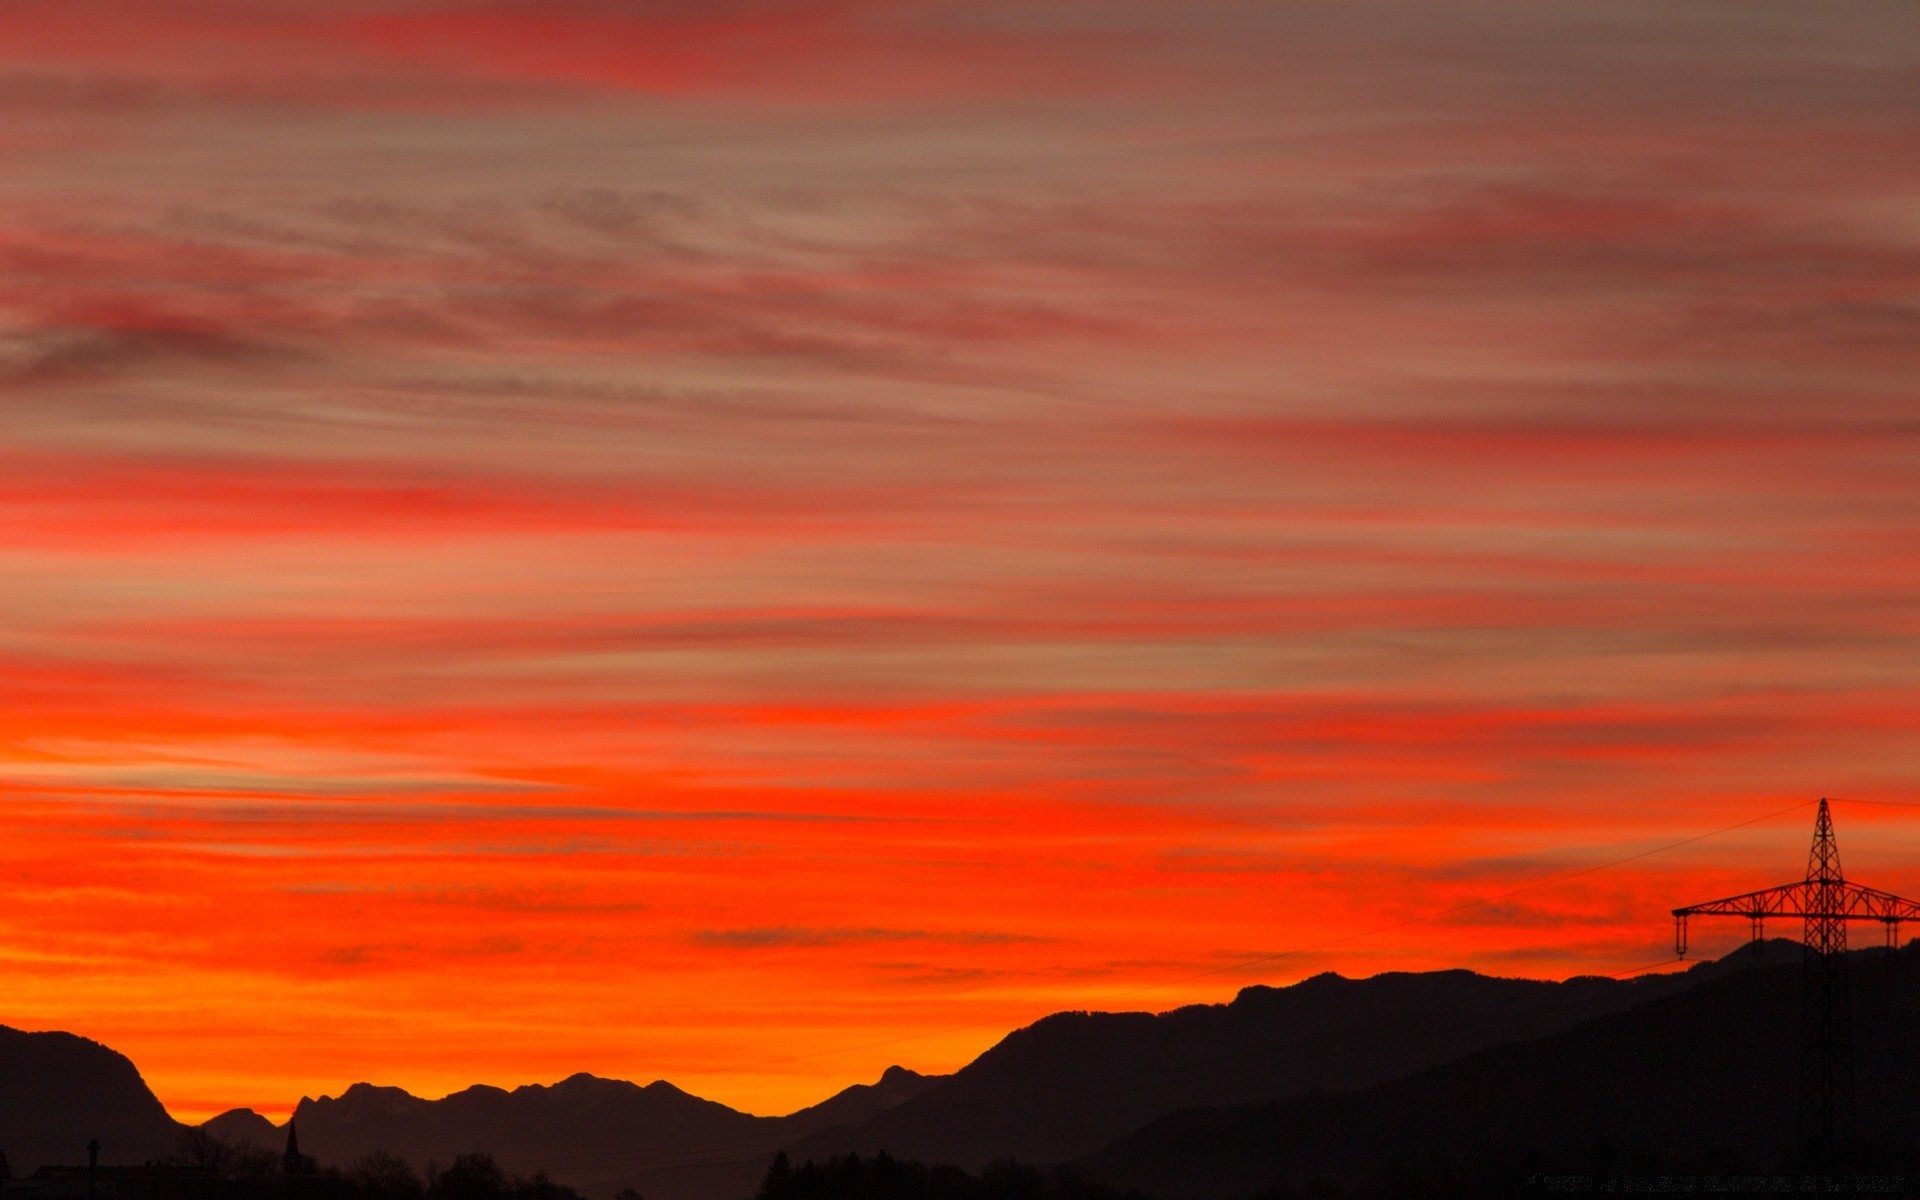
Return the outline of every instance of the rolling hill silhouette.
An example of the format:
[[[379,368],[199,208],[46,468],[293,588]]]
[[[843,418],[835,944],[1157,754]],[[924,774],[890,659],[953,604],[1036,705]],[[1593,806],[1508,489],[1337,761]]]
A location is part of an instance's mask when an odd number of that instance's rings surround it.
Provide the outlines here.
[[[1140,1188],[1164,1200],[1236,1200],[1277,1186],[1364,1180],[1395,1161],[1437,1153],[1456,1157],[1588,1147],[1603,1139],[1613,1147],[1680,1155],[1725,1150],[1760,1168],[1772,1168],[1795,1140],[1798,1096],[1801,983],[1796,945],[1791,953],[1770,953],[1773,964],[1716,979],[1542,1038],[1510,1042],[1380,1085],[1261,1104],[1190,1109],[1161,1118],[1093,1156],[1083,1164],[1108,1183]],[[1852,970],[1861,1136],[1910,1143],[1920,1108],[1920,946],[1897,952],[1856,952]]]
[[[26,1174],[41,1165],[85,1162],[88,1138],[97,1138],[121,1160],[134,1162],[171,1152],[182,1128],[172,1120],[128,1058],[96,1042],[65,1032],[26,1032],[0,1025],[0,1146],[15,1173]]]
[[[1625,980],[1591,976],[1556,982],[1488,977],[1467,970],[1385,974],[1358,980],[1325,973],[1284,988],[1248,987],[1229,1004],[1191,1006],[1161,1014],[1061,1012],[1014,1032],[954,1075],[855,1129],[827,1130],[788,1147],[794,1161],[852,1152],[877,1153],[974,1169],[1006,1156],[1034,1163],[1060,1162],[1086,1155],[1158,1117],[1189,1106],[1283,1099],[1317,1089],[1350,1089],[1393,1079],[1503,1042],[1537,1037],[1684,990],[1758,960],[1750,947],[1680,973]]]

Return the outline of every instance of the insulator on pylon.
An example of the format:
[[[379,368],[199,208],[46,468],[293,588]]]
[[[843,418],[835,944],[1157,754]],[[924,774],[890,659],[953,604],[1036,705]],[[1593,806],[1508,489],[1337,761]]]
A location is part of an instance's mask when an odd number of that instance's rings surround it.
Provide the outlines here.
[[[1687,951],[1687,921],[1684,915],[1675,913],[1675,947],[1676,957],[1684,958]]]

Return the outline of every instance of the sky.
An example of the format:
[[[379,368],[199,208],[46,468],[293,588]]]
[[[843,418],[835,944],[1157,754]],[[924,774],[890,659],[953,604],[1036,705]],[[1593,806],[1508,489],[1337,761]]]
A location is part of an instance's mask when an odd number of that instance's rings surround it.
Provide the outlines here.
[[[787,1112],[893,1064],[951,1071],[1016,1026],[1060,1008],[1162,1009],[1317,974],[1462,967],[1543,977],[1644,968],[1671,956],[1669,908],[1799,877],[1816,796],[1832,795],[1849,875],[1920,895],[1920,360],[1920,10],[1906,0],[1526,0],[4,0],[0,42],[0,1023],[83,1032],[131,1056],[176,1117],[290,1106],[362,1079],[428,1094],[591,1073],[678,1085],[755,1113]],[[1737,946],[1739,922],[1695,928],[1697,953]]]

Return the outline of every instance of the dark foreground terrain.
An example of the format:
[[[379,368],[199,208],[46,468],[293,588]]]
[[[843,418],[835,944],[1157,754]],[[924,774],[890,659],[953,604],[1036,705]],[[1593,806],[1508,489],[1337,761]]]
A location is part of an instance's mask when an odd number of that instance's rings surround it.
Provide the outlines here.
[[[1539,1200],[1570,1196],[1920,1196],[1920,1146],[1855,1145],[1839,1166],[1813,1171],[1784,1154],[1772,1164],[1756,1164],[1729,1153],[1662,1155],[1644,1150],[1622,1152],[1604,1140],[1570,1152],[1481,1153],[1467,1158],[1441,1153],[1397,1161],[1372,1178],[1350,1185],[1328,1178],[1221,1200]],[[345,1170],[317,1168],[310,1160],[286,1167],[266,1155],[201,1144],[192,1152],[135,1168],[102,1168],[89,1180],[86,1169],[46,1168],[6,1189],[8,1196],[44,1200],[432,1200],[580,1200],[578,1194],[540,1175],[521,1177],[505,1172],[487,1154],[467,1154],[423,1177],[391,1155],[369,1155]],[[780,1153],[752,1200],[1152,1200],[1142,1192],[1113,1188],[1072,1167],[1039,1169],[1006,1161],[977,1172],[892,1158],[849,1155],[795,1166]],[[619,1200],[645,1200],[629,1190]]]

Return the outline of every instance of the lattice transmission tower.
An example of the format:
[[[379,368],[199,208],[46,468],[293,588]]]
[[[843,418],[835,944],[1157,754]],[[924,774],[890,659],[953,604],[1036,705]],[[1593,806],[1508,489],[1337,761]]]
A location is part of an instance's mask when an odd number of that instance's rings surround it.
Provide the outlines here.
[[[1770,917],[1804,919],[1800,1131],[1803,1151],[1815,1162],[1831,1162],[1838,1148],[1851,1139],[1854,1129],[1853,1063],[1846,954],[1849,921],[1877,921],[1883,925],[1889,947],[1897,944],[1900,923],[1920,918],[1920,903],[1844,880],[1828,799],[1820,800],[1805,880],[1674,910],[1676,954],[1686,955],[1689,917],[1719,915],[1748,917],[1755,943],[1762,939],[1764,921]]]

